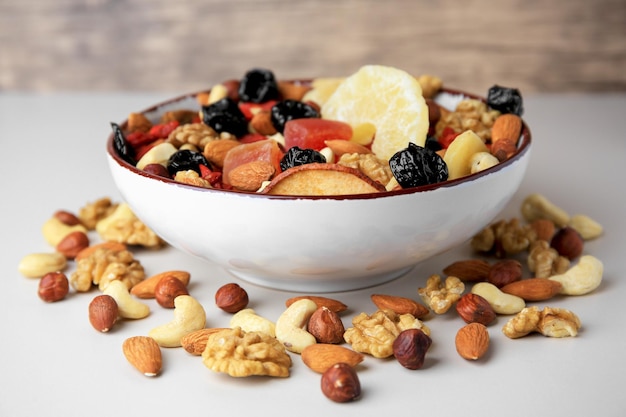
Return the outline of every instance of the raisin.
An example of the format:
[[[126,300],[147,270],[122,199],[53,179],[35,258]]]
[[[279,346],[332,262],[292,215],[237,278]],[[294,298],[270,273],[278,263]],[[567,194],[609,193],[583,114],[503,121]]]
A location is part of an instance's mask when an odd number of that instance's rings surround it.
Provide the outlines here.
[[[280,162],[280,166],[283,171],[296,166],[312,163],[326,163],[326,158],[319,152],[315,150],[311,149],[302,149],[296,146],[289,149],[282,158]]]
[[[248,133],[248,127],[246,118],[239,108],[236,102],[229,98],[224,98],[212,104],[202,107],[202,118],[204,123],[212,128],[218,133],[227,132],[237,137],[241,137]]]
[[[518,89],[503,87],[495,85],[488,90],[487,99],[487,103],[491,108],[499,111],[502,113],[510,113],[522,116],[524,110],[523,107],[523,99]]]
[[[262,103],[271,100],[276,100],[279,96],[278,86],[274,75],[271,71],[264,69],[252,69],[246,73],[240,82],[238,92],[241,101],[245,102]]]
[[[303,102],[295,100],[288,99],[276,103],[271,109],[271,121],[276,130],[281,133],[284,131],[284,127],[287,122],[291,120],[305,118],[319,118],[320,116],[319,112],[312,106]]]
[[[188,149],[176,151],[169,159],[167,165],[168,174],[173,177],[179,171],[194,170],[201,176],[201,172],[200,165],[203,165],[211,169],[210,164],[201,152],[195,152]]]
[[[389,163],[392,173],[402,188],[407,188],[436,183],[447,180],[448,176],[448,172],[447,165],[439,155],[433,150],[419,146],[410,142],[408,147],[396,153],[390,158]]]
[[[123,160],[132,165],[136,165],[134,148],[130,145],[125,136],[122,130],[119,125],[115,123],[110,123],[113,130],[113,142],[114,148],[118,154]]]

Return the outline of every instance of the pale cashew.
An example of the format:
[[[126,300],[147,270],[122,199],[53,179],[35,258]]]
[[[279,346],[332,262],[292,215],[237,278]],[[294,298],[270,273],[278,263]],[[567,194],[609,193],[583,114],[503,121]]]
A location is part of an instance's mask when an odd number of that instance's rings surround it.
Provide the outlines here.
[[[316,343],[315,337],[305,330],[309,319],[316,310],[318,305],[313,301],[308,299],[300,299],[289,306],[280,316],[277,320],[275,328],[276,334],[276,338],[284,345],[286,349],[294,353],[301,353],[304,348],[308,346]]]
[[[590,255],[585,255],[580,257],[578,263],[562,274],[551,276],[549,279],[556,281],[562,284],[561,294],[569,295],[583,295],[591,292],[599,286],[602,280],[603,274],[603,263],[598,259]]]
[[[20,261],[18,265],[18,271],[27,278],[40,278],[50,272],[62,271],[67,265],[67,259],[61,253],[56,252],[52,253],[35,253],[24,256]]]
[[[554,204],[541,194],[531,194],[522,202],[521,210],[523,217],[529,222],[539,219],[547,219],[552,221],[559,227],[564,227],[570,222],[570,215],[564,210]]]
[[[246,332],[261,332],[274,337],[276,337],[275,324],[270,320],[260,316],[251,308],[247,308],[239,311],[232,316],[229,324],[231,328],[239,327]]]
[[[142,170],[149,164],[159,164],[167,167],[167,163],[169,159],[172,155],[178,151],[178,150],[175,146],[168,142],[164,142],[155,146],[145,153],[137,163],[136,165],[137,169]]]
[[[517,314],[525,308],[525,301],[520,297],[502,292],[498,287],[493,284],[486,282],[481,282],[474,285],[471,290],[471,293],[482,296],[491,306],[497,314],[505,314],[503,315]]]
[[[42,232],[43,236],[47,243],[53,247],[56,247],[60,241],[70,233],[77,231],[81,231],[85,233],[88,233],[87,229],[81,224],[72,225],[68,225],[64,223],[56,217],[52,217],[45,222],[42,227]]]
[[[581,236],[585,240],[591,240],[596,238],[603,234],[603,227],[598,222],[585,215],[579,214],[571,217],[569,224],[569,226],[576,230]]]
[[[204,309],[200,303],[194,298],[188,295],[180,295],[174,299],[174,319],[167,323],[152,329],[148,335],[154,339],[160,347],[178,347],[182,346],[181,341],[182,337],[189,333],[204,328],[206,323],[206,314]]]
[[[120,280],[114,280],[109,282],[103,291],[103,294],[109,295],[114,298],[118,306],[118,312],[120,317],[130,319],[141,319],[147,317],[150,313],[150,309],[148,305],[141,302],[132,297],[125,283]]]

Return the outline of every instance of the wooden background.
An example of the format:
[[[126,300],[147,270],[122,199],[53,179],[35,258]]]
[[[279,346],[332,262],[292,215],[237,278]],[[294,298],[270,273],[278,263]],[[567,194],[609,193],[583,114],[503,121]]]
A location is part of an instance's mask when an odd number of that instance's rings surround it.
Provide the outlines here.
[[[364,64],[379,64],[395,66],[415,74],[431,73],[442,77],[446,85],[481,93],[494,84],[517,87],[526,92],[599,92],[626,91],[626,0],[318,0],[27,0],[0,0],[0,91],[148,91],[187,92],[202,89],[228,78],[239,78],[251,67],[270,68],[281,78],[348,75]]]

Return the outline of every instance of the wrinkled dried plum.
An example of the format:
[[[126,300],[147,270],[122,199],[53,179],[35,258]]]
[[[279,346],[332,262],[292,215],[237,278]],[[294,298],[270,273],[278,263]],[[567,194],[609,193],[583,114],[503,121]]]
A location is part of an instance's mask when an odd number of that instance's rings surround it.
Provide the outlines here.
[[[279,95],[277,82],[274,75],[271,71],[264,69],[253,69],[248,71],[241,80],[238,91],[240,100],[245,102],[262,103],[266,101],[278,99]]]
[[[288,99],[279,102],[274,105],[271,110],[271,120],[273,125],[277,131],[283,133],[285,124],[290,120],[305,118],[319,118],[320,116],[319,112],[312,106],[303,102],[295,100]]]
[[[408,147],[398,152],[391,157],[389,163],[392,173],[402,188],[407,188],[436,183],[447,180],[448,176],[448,171],[446,163],[443,160],[435,151],[410,143]]]
[[[210,105],[202,106],[202,119],[204,123],[212,128],[219,133],[226,132],[238,137],[244,136],[248,131],[247,121],[244,115],[239,108],[236,102],[229,98],[224,98]]]
[[[201,174],[200,165],[204,165],[211,170],[211,165],[202,153],[184,149],[185,150],[180,150],[171,155],[168,161],[167,166],[168,173],[173,177],[179,171],[193,170],[200,174]]]
[[[282,171],[284,171],[295,166],[297,166],[312,163],[326,163],[326,158],[321,153],[315,150],[311,149],[302,149],[296,146],[289,149],[285,154],[281,160],[280,164]]]
[[[441,150],[443,148],[441,144],[436,136],[428,136],[425,142],[425,148],[435,151]]]
[[[134,148],[130,145],[125,136],[122,130],[119,125],[115,123],[110,123],[113,130],[113,142],[114,148],[120,157],[125,161],[132,165],[136,165],[135,156],[135,152]]]
[[[511,113],[522,116],[524,110],[523,107],[523,99],[518,89],[505,87],[494,85],[488,90],[487,99],[487,103],[491,108],[499,111],[502,113]]]

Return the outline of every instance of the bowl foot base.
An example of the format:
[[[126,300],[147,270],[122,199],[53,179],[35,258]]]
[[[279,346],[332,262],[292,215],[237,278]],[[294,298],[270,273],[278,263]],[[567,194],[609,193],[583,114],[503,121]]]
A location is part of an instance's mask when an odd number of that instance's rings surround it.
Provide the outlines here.
[[[271,289],[283,291],[312,294],[313,293],[326,293],[341,292],[357,290],[375,286],[395,280],[409,272],[415,266],[411,266],[383,273],[364,276],[358,276],[351,279],[343,277],[336,279],[332,277],[319,277],[307,276],[306,280],[301,279],[304,277],[275,278],[269,277],[260,277],[253,274],[244,272],[239,270],[227,269],[229,273],[238,278],[252,284]]]

